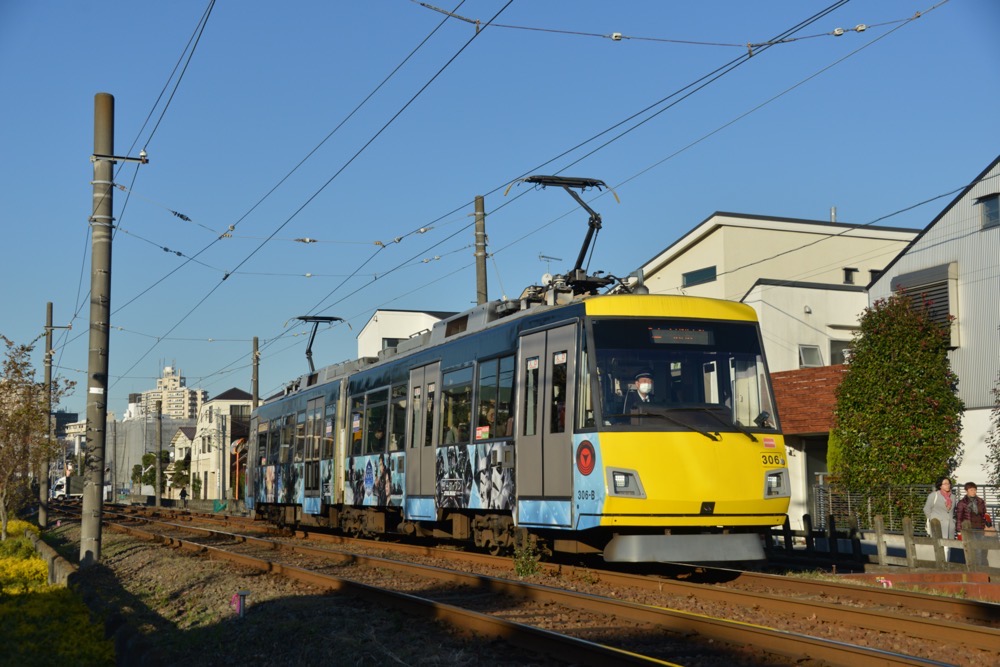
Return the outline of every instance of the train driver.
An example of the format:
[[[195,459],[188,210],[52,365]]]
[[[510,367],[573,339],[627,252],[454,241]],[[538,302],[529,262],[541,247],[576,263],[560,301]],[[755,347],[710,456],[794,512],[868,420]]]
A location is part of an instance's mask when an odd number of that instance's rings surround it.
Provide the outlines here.
[[[653,381],[651,373],[645,371],[638,373],[635,377],[634,389],[630,387],[626,395],[623,412],[628,413],[635,411],[652,402],[653,386]]]

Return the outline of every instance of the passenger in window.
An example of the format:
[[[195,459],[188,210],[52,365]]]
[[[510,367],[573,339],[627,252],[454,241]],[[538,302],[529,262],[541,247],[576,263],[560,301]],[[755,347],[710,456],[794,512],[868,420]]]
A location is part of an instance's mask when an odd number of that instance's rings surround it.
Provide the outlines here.
[[[383,425],[378,425],[370,432],[369,439],[369,453],[376,453],[383,452],[385,448],[385,433]]]

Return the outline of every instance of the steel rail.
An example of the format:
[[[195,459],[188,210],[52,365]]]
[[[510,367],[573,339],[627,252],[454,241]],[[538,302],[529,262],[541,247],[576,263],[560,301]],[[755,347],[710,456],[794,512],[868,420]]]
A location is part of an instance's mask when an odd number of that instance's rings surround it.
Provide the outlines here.
[[[498,639],[521,648],[570,662],[599,667],[610,664],[653,665],[681,667],[673,663],[534,627],[505,620],[492,616],[408,594],[380,588],[294,566],[277,563],[258,558],[155,533],[140,528],[107,522],[109,526],[131,535],[218,560],[223,560],[282,576],[321,588],[354,595],[383,606],[390,606],[404,612],[423,615],[445,623],[465,633],[473,633]]]
[[[573,608],[659,626],[678,633],[694,633],[707,638],[742,645],[751,645],[768,652],[794,659],[808,658],[861,667],[867,665],[942,665],[946,663],[811,636],[752,624],[607,598],[545,586],[453,571],[433,566],[414,564],[376,557],[350,554],[300,545],[290,545],[252,537],[235,535],[205,528],[197,528],[156,521],[179,529],[267,543],[272,548],[287,549],[295,553],[348,560],[369,566],[389,568],[423,577],[448,580],[497,594],[504,594],[539,602],[552,602]],[[230,560],[269,572],[288,575],[318,586],[330,587],[329,581],[344,582],[341,578],[253,557],[172,537],[159,535],[129,526],[125,528],[145,538]]]
[[[582,570],[584,576],[610,586],[626,586],[684,597],[693,597],[714,602],[733,603],[750,608],[814,618],[826,622],[838,623],[884,632],[901,632],[912,637],[957,644],[993,651],[1000,645],[1000,630],[952,621],[897,615],[879,610],[861,609],[827,602],[802,600],[760,593],[652,577],[593,570]],[[184,529],[223,536],[237,540],[272,545],[303,554],[396,568],[417,574],[439,570],[438,578],[460,581],[459,577],[449,577],[450,570],[421,565],[405,564],[383,558],[342,553],[320,548],[276,542],[267,539],[163,522]],[[937,597],[905,592],[899,596],[874,589],[832,582],[832,587],[855,599],[864,598],[879,600],[880,605],[906,606],[907,598],[916,598],[918,605],[937,606]],[[492,556],[406,545],[403,551],[418,552],[430,556],[462,559],[492,566],[509,566],[509,560]],[[766,581],[787,589],[794,588],[798,581],[772,575],[764,575]],[[582,574],[575,566],[554,566],[558,570],[574,575]],[[955,609],[954,600],[945,598],[944,608]],[[807,590],[816,591],[815,582],[804,580]],[[981,611],[986,607],[998,607],[984,603],[970,608]],[[296,535],[305,538],[316,536],[297,530]],[[824,595],[831,595],[830,589],[822,587],[818,589]],[[335,538],[335,542],[356,541],[351,538]],[[371,541],[359,540],[369,546]]]

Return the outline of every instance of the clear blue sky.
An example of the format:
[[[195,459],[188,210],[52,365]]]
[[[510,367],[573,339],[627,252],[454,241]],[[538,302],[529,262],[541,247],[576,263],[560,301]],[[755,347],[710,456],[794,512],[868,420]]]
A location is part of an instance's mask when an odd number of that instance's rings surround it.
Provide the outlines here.
[[[569,269],[580,248],[588,218],[562,191],[515,187],[505,199],[502,187],[525,172],[593,177],[618,186],[621,205],[604,196],[593,203],[605,220],[589,267],[624,276],[716,210],[827,220],[832,205],[843,222],[864,223],[966,184],[999,153],[1000,4],[993,0],[950,0],[911,23],[894,22],[932,8],[935,0],[854,0],[796,34],[811,38],[774,46],[577,164],[567,166],[636,121],[549,164],[540,165],[740,56],[746,48],[655,41],[765,42],[826,7],[827,2],[513,0],[496,21],[508,25],[653,39],[613,39],[488,26],[356,160],[333,177],[476,32],[471,24],[450,18],[372,99],[251,214],[244,215],[309,153],[446,17],[407,0],[264,2],[217,2],[168,109],[157,101],[209,2],[6,0],[0,5],[0,179],[3,196],[0,333],[25,343],[42,331],[46,301],[53,301],[56,325],[74,324],[71,335],[57,334],[57,372],[79,384],[63,406],[84,413],[86,392],[89,256],[94,94],[105,91],[116,96],[116,154],[147,149],[151,163],[125,166],[115,179],[131,192],[116,191],[113,263],[110,408],[121,416],[128,394],[151,388],[163,365],[176,364],[193,385],[217,394],[233,385],[249,389],[251,337],[262,340],[261,392],[271,392],[306,369],[305,342],[292,318],[314,312],[347,318],[352,324],[321,331],[313,348],[318,366],[356,357],[356,336],[376,307],[461,311],[475,301],[471,200],[488,193],[488,225],[490,297],[516,296],[548,269],[538,254],[564,258],[550,270]],[[922,228],[949,201],[943,199],[878,224]],[[487,22],[507,0],[467,0],[456,13]],[[682,153],[678,151],[864,46],[871,45]],[[203,249],[231,224],[237,229],[165,280],[167,274]],[[838,37],[823,34],[860,24],[873,27]],[[275,238],[247,259],[271,233]]]

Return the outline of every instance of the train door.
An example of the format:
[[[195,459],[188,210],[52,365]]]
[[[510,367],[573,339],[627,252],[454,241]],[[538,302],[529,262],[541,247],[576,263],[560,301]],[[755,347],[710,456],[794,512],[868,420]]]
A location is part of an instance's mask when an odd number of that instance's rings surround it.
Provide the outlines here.
[[[516,395],[519,403],[516,427],[516,474],[519,500],[570,501],[572,494],[572,439],[576,375],[577,327],[575,323],[523,335],[520,340]],[[560,514],[557,524],[568,523],[569,517]]]
[[[417,497],[429,498],[433,509],[433,498],[435,494],[435,446],[436,438],[434,416],[435,403],[438,399],[440,380],[440,363],[435,363],[411,370],[409,383],[408,420],[408,437],[406,453],[405,473],[406,498]],[[427,514],[426,510],[418,514]]]

